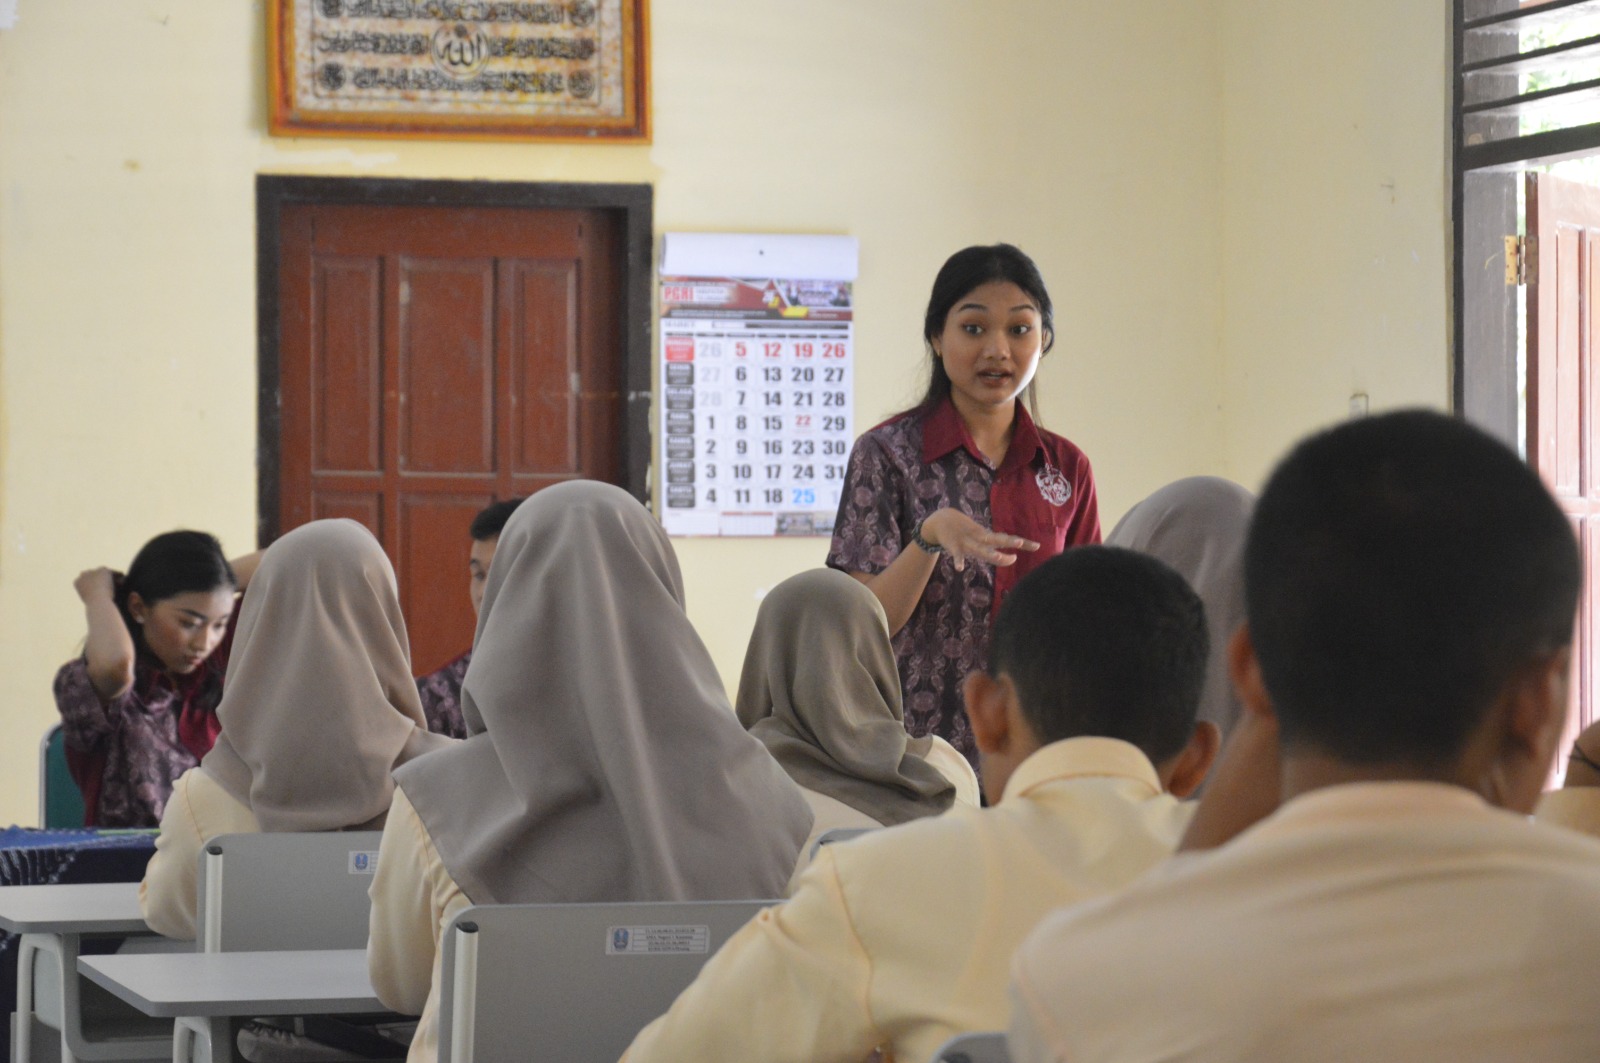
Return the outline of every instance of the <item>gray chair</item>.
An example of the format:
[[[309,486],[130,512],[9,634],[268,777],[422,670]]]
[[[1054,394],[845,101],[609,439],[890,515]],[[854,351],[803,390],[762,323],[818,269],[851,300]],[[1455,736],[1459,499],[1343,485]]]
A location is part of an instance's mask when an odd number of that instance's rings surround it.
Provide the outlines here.
[[[978,1032],[958,1035],[950,1039],[936,1051],[931,1063],[1009,1063],[1010,1059],[1003,1032]]]
[[[719,901],[715,902],[473,906],[455,917],[443,940],[439,1045],[441,1063],[537,1058],[574,1063],[615,1063],[642,1027],[664,1013],[726,939],[773,901]]]
[[[198,859],[197,905],[198,950],[205,952],[272,951],[366,948],[370,910],[369,887],[376,869],[381,831],[345,832],[257,833],[221,835],[206,843]],[[174,1025],[170,1057],[176,1063],[191,1060],[206,1062],[230,1054],[215,1047],[217,1038],[234,1036],[234,1023],[179,1019]]]
[[[219,836],[207,843],[199,857],[197,925],[201,952],[365,948],[371,902],[367,892],[376,868],[381,831],[345,832],[231,834]]]

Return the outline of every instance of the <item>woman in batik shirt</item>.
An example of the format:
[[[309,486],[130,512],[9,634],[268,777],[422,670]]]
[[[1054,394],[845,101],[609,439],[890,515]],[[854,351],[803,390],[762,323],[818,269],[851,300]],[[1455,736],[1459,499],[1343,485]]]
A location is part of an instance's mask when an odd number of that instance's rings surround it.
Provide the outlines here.
[[[155,537],[139,551],[125,576],[103,567],[82,572],[73,583],[85,608],[88,631],[83,653],[60,668],[54,682],[55,699],[62,718],[69,767],[85,797],[86,825],[106,827],[156,827],[176,779],[208,753],[220,728],[216,715],[228,654],[235,597],[255,568],[258,554],[228,562],[214,536],[198,531],[174,531]]]
[[[1071,442],[1038,426],[1029,412],[1034,372],[1053,344],[1052,304],[1036,265],[1019,248],[1001,244],[966,248],[949,258],[935,279],[923,326],[931,376],[922,402],[859,437],[851,452],[827,564],[863,580],[885,606],[894,640],[910,734],[942,736],[975,763],[977,753],[963,707],[962,686],[966,674],[986,666],[991,621],[1006,593],[1022,576],[1067,547],[1101,541],[1095,489],[1089,461]]]

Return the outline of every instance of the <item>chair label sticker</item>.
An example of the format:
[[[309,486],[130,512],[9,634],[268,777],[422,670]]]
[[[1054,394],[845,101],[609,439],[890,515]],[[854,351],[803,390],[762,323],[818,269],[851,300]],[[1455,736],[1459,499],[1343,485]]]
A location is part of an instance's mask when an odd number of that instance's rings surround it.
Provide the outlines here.
[[[348,851],[348,873],[352,875],[373,875],[377,869],[379,855],[378,851]]]
[[[710,938],[709,925],[655,925],[612,927],[607,930],[606,955],[662,955],[705,954],[709,952]]]

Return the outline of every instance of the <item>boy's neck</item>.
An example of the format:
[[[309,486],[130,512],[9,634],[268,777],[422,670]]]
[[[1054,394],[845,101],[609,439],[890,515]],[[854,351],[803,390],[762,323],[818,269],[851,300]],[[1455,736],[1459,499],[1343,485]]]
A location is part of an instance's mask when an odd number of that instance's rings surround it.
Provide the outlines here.
[[[1435,768],[1426,768],[1408,764],[1354,764],[1322,753],[1285,751],[1281,763],[1281,801],[1286,803],[1296,797],[1324,788],[1355,783],[1388,782],[1429,782],[1460,786],[1475,793],[1481,793],[1480,789],[1464,778],[1460,765],[1450,764]]]

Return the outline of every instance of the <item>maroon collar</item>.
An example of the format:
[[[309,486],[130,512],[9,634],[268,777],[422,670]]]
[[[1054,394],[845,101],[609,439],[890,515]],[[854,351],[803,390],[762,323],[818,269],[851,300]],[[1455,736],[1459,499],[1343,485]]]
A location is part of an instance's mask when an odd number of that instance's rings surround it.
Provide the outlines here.
[[[965,448],[974,459],[987,467],[987,460],[975,443],[966,424],[949,398],[945,398],[924,416],[922,423],[922,461],[929,465],[959,448]],[[997,472],[1004,473],[1026,464],[1045,448],[1034,421],[1021,401],[1015,405],[1016,415],[1013,436],[1004,459]]]

